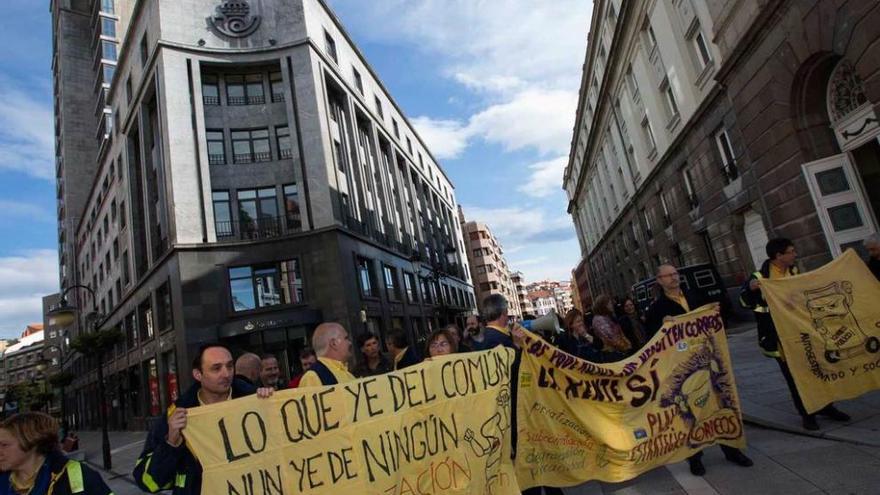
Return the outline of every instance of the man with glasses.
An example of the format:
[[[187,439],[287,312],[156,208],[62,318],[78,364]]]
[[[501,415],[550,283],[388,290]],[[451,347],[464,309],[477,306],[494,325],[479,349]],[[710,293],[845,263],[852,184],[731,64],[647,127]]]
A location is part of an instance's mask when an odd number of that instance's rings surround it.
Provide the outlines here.
[[[695,291],[686,291],[681,288],[679,275],[676,266],[665,264],[658,267],[656,275],[656,280],[662,291],[651,304],[646,315],[646,327],[649,333],[648,340],[662,327],[663,323],[670,320],[675,316],[682,315],[711,302],[707,294]],[[749,467],[753,465],[753,461],[737,448],[720,445],[725,457],[728,461],[743,467]],[[696,476],[702,476],[707,472],[702,462],[703,453],[699,452],[688,458],[690,472]]]
[[[348,371],[348,363],[352,354],[352,344],[348,332],[339,323],[323,323],[316,328],[312,338],[312,346],[317,356],[317,360],[302,377],[299,384],[299,388],[328,385],[332,385],[354,381],[355,377]]]
[[[779,343],[777,331],[768,306],[761,293],[760,284],[762,279],[777,279],[796,275],[798,271],[795,265],[797,254],[794,244],[787,238],[776,238],[770,240],[766,246],[767,259],[759,271],[754,272],[740,291],[740,301],[743,306],[753,310],[757,324],[759,345],[766,356],[774,358],[778,364],[789,389],[795,407],[802,418],[803,429],[814,431],[819,429],[816,414],[824,415],[835,421],[850,421],[850,416],[835,408],[833,402],[815,414],[807,414]]]

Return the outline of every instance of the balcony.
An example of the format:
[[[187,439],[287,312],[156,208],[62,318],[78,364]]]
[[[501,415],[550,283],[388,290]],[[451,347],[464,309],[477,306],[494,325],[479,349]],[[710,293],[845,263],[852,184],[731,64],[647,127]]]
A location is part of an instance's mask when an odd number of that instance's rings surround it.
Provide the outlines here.
[[[220,104],[220,98],[217,96],[203,96],[203,104],[206,106],[219,106]]]
[[[264,217],[257,219],[250,219],[242,221],[219,221],[215,222],[216,233],[218,242],[237,240],[257,240],[278,237],[286,233],[300,230],[289,227],[285,230],[284,225],[285,217],[279,216],[277,217]]]
[[[234,154],[234,164],[243,164],[261,162],[267,162],[272,160],[271,152],[267,151],[265,152],[261,152],[238,154]]]

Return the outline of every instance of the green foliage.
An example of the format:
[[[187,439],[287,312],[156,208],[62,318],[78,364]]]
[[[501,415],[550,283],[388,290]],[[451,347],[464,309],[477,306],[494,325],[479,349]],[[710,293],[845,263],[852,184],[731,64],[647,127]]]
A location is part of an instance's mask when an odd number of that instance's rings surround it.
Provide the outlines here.
[[[117,326],[116,327],[81,334],[74,338],[70,345],[72,349],[85,355],[99,353],[102,355],[124,339],[124,336]]]
[[[48,383],[54,388],[65,387],[70,385],[75,377],[74,373],[62,371],[51,375],[48,379]]]
[[[7,393],[11,394],[18,403],[19,411],[36,411],[44,409],[45,405],[52,400],[53,394],[44,390],[42,383],[28,382],[13,385]]]

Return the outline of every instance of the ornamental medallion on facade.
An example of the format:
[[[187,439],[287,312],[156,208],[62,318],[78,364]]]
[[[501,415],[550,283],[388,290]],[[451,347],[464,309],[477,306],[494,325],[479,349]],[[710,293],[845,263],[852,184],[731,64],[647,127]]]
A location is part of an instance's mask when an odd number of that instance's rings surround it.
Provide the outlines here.
[[[247,0],[226,0],[216,7],[216,11],[214,15],[208,18],[209,23],[225,36],[236,38],[242,38],[250,35],[258,29],[261,21],[261,16],[257,15],[251,15],[251,8]]]

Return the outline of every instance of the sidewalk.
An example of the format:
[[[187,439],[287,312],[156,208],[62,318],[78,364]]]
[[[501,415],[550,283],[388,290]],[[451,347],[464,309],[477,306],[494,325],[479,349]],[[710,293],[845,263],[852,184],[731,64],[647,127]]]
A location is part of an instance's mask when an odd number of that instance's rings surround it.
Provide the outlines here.
[[[830,493],[877,494],[880,486],[880,390],[854,400],[838,402],[839,408],[852,416],[852,422],[841,424],[819,417],[821,430],[813,432],[802,429],[800,418],[794,408],[785,382],[774,360],[764,357],[758,348],[755,327],[741,326],[730,330],[729,344],[747,428],[748,454],[756,462],[754,467],[746,469],[725,462],[719,448],[706,449],[704,460],[708,472],[705,477],[692,477],[685,462],[660,467],[628,482],[615,484],[592,482],[564,490],[567,495],[605,495],[676,494],[687,495],[740,494],[809,495]],[[143,445],[146,432],[110,432],[113,467],[110,473],[101,471],[116,495],[140,494],[131,477],[131,472]],[[100,432],[79,432],[88,463],[97,468],[101,467]]]

